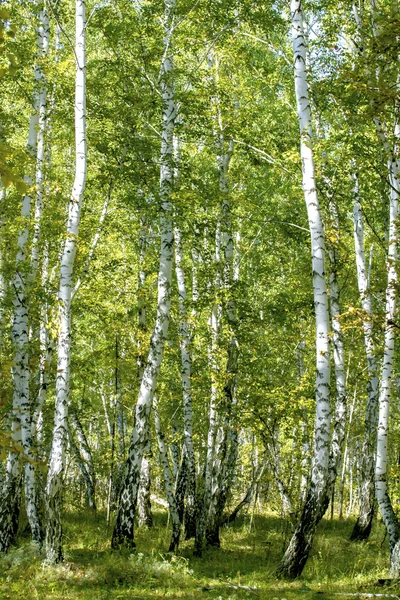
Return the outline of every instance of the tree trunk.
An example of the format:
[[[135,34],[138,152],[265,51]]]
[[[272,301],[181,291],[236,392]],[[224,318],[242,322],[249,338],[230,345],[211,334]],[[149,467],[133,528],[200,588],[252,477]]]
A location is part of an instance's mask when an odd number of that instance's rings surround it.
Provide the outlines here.
[[[29,264],[28,253],[29,223],[32,201],[31,192],[29,188],[23,199],[21,213],[24,224],[18,235],[16,262],[16,272],[12,282],[14,292],[12,326],[13,360],[13,411],[12,440],[14,448],[10,451],[7,459],[6,474],[2,492],[0,518],[0,551],[7,551],[9,546],[14,540],[18,527],[19,505],[21,497],[22,469],[20,462],[22,449],[26,460],[24,464],[26,509],[33,540],[40,548],[43,537],[39,515],[32,450],[32,435],[30,393],[28,287],[29,283],[27,273],[34,263]],[[34,74],[35,84],[33,99],[33,110],[30,120],[27,150],[28,155],[35,161],[37,156],[38,128],[39,124],[40,140],[41,162],[36,164],[36,177],[42,178],[35,183],[42,183],[43,169],[44,132],[46,103],[46,86],[43,68],[43,60],[47,52],[48,40],[48,17],[44,6],[39,15],[39,23],[37,27],[37,56]],[[33,183],[32,176],[24,176],[25,182],[30,189]]]
[[[354,237],[358,286],[362,308],[364,313],[363,320],[364,340],[367,362],[368,375],[366,412],[364,430],[364,436],[361,453],[361,467],[360,472],[361,485],[359,491],[359,514],[350,538],[353,542],[368,539],[371,530],[375,503],[375,471],[376,449],[376,437],[378,416],[379,381],[372,319],[373,311],[365,257],[363,223],[360,201],[358,174],[354,168],[353,175],[353,204],[354,226]]]
[[[151,465],[147,450],[143,457],[140,478],[140,485],[138,495],[138,520],[139,526],[149,527],[153,527],[153,519],[151,505]]]
[[[302,515],[278,569],[278,577],[295,578],[300,575],[306,563],[317,525],[322,516],[322,507],[325,498],[329,464],[330,420],[330,376],[329,321],[326,280],[325,275],[325,254],[324,231],[316,188],[312,144],[313,137],[310,104],[306,72],[306,50],[303,26],[303,15],[300,0],[291,0],[292,28],[292,37],[294,56],[295,87],[301,139],[301,153],[304,194],[307,208],[311,239],[314,301],[316,324],[316,414],[314,452],[310,482]]]
[[[160,456],[160,460],[163,473],[165,488],[172,524],[172,534],[169,548],[169,552],[174,552],[179,547],[181,521],[178,512],[178,508],[174,491],[173,477],[169,463],[167,451],[165,445],[165,441],[164,436],[161,430],[160,420],[157,407],[156,399],[154,399],[154,406],[155,426],[158,442]]]
[[[84,431],[81,423],[74,410],[70,409],[69,412],[69,421],[75,434],[76,439],[78,443],[77,445],[78,455],[80,458],[80,467],[85,480],[86,488],[87,505],[94,510],[96,510],[95,490],[96,486],[96,482],[92,454]]]
[[[385,328],[384,343],[384,352],[382,365],[379,401],[379,410],[377,436],[377,451],[375,477],[376,485],[376,496],[381,514],[388,533],[391,558],[391,576],[400,577],[400,525],[392,506],[388,491],[387,480],[389,409],[391,389],[391,383],[394,355],[396,298],[397,294],[398,278],[396,266],[398,258],[398,199],[400,179],[400,164],[397,158],[397,150],[396,146],[388,159],[390,190],[390,213],[389,240],[387,262],[387,270],[388,276],[386,292]],[[400,140],[400,125],[396,124],[395,137]]]
[[[263,474],[265,470],[266,463],[264,457],[261,462],[258,466],[256,471],[253,477],[250,485],[245,495],[241,501],[237,505],[234,509],[227,517],[220,521],[220,526],[228,524],[234,521],[239,513],[245,506],[249,507],[253,501],[256,489]]]
[[[61,260],[59,297],[59,330],[57,350],[56,400],[52,443],[46,489],[47,523],[46,536],[46,557],[49,562],[63,561],[61,512],[62,504],[62,489],[68,426],[68,414],[70,386],[71,315],[70,315],[73,269],[76,250],[81,208],[86,181],[87,159],[86,130],[86,47],[85,0],[76,0],[76,37],[75,50],[76,68],[75,91],[75,133],[76,155],[75,178],[70,201],[66,238]]]
[[[149,436],[149,418],[169,324],[171,299],[170,295],[173,255],[172,194],[173,184],[173,137],[176,112],[173,84],[173,64],[171,52],[173,25],[173,13],[175,6],[175,0],[165,0],[164,32],[164,52],[161,75],[163,108],[162,113],[162,135],[160,165],[160,195],[161,205],[160,228],[161,240],[160,263],[158,278],[158,300],[156,321],[150,343],[150,349],[140,388],[136,409],[135,420],[126,467],[125,475],[120,495],[117,519],[112,538],[112,547],[116,549],[123,545],[134,546],[134,524],[142,460]]]
[[[338,253],[340,241],[339,230],[339,218],[335,199],[329,195],[328,207],[330,226],[330,241],[328,249],[330,268],[329,286],[330,296],[330,308],[332,327],[332,340],[335,376],[336,395],[335,402],[334,418],[330,452],[326,495],[322,515],[328,507],[331,500],[333,509],[335,483],[342,458],[345,433],[347,396],[346,383],[346,370],[344,360],[344,354],[343,335],[340,320],[340,297],[338,277]]]
[[[185,277],[183,269],[182,244],[179,228],[175,227],[174,231],[175,247],[175,256],[176,274],[179,298],[180,326],[181,370],[183,397],[184,441],[185,450],[184,455],[186,462],[187,475],[186,490],[186,505],[184,518],[185,532],[185,540],[195,536],[196,522],[196,481],[195,460],[193,442],[193,421],[192,404],[191,381],[191,370],[192,362],[190,346],[190,335],[187,317],[186,301],[187,297]]]

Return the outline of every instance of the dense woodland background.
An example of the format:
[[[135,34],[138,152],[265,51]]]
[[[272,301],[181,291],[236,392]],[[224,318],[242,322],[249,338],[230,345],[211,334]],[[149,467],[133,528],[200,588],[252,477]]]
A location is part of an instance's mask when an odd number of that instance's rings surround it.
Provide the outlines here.
[[[275,515],[282,540],[260,534],[267,551],[274,544],[274,573],[287,580],[302,574],[321,518],[349,519],[347,527],[334,520],[341,539],[367,540],[375,514],[382,518],[388,535],[391,576],[398,577],[400,569],[400,525],[396,517],[400,500],[400,377],[396,299],[398,290],[399,90],[399,8],[397,1],[341,2],[186,0],[22,1],[0,3],[0,177],[0,252],[1,454],[0,551],[5,552],[30,532],[39,556],[57,564],[65,558],[62,524],[86,510],[97,512],[104,544],[122,552],[135,546],[134,518],[138,518],[137,552],[150,540],[162,551],[193,548],[198,558],[220,545],[219,528],[244,513],[245,532],[264,530],[260,515]],[[172,539],[143,536],[143,528],[159,527],[161,507],[169,511]],[[254,593],[236,581],[237,593]]]

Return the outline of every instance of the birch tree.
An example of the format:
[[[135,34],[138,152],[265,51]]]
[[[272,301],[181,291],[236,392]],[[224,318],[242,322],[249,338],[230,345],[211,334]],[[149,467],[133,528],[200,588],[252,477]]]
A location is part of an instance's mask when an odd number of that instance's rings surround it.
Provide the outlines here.
[[[364,342],[367,361],[368,376],[367,393],[367,401],[364,430],[364,436],[361,453],[361,481],[359,514],[351,535],[351,540],[355,541],[367,539],[371,530],[374,511],[375,495],[376,430],[377,432],[379,388],[378,367],[375,345],[372,316],[373,312],[372,298],[370,290],[368,272],[365,256],[364,241],[364,231],[362,214],[360,202],[360,194],[358,174],[353,162],[353,207],[354,241],[356,260],[358,286],[363,314],[363,322]]]
[[[400,524],[395,513],[389,496],[387,482],[389,411],[391,391],[391,382],[394,358],[396,301],[398,280],[396,265],[398,257],[398,210],[400,175],[400,162],[398,156],[398,145],[400,138],[400,126],[397,115],[394,129],[395,145],[388,153],[387,159],[390,187],[389,199],[390,205],[389,235],[387,261],[387,276],[385,322],[384,343],[384,350],[380,382],[376,464],[375,475],[376,495],[380,511],[389,535],[389,541],[391,561],[391,575],[397,578],[400,574]]]
[[[158,275],[158,296],[156,320],[150,342],[150,348],[140,387],[135,414],[135,419],[120,497],[116,522],[111,542],[114,549],[123,545],[134,546],[134,522],[142,461],[149,436],[149,418],[169,324],[171,296],[171,285],[173,254],[172,192],[173,184],[173,137],[176,114],[176,106],[174,89],[172,46],[175,0],[165,0],[164,9],[164,54],[161,67],[162,115],[162,133],[160,163],[160,263]]]
[[[32,193],[31,188],[35,179],[31,174],[24,177],[28,190],[22,201],[21,215],[23,224],[18,236],[15,275],[12,282],[14,293],[12,328],[13,350],[13,397],[12,438],[15,449],[9,452],[6,468],[6,475],[3,487],[0,515],[1,550],[6,552],[14,539],[17,531],[23,474],[25,470],[25,486],[26,508],[34,542],[40,546],[42,542],[42,532],[38,511],[33,461],[31,452],[32,440],[29,353],[29,283],[27,275],[35,263],[28,258]],[[43,170],[43,158],[46,100],[46,84],[43,66],[48,46],[49,26],[46,8],[44,4],[38,16],[37,37],[37,55],[34,74],[33,110],[30,119],[27,152],[36,166],[36,178],[37,190],[42,186]],[[24,468],[21,464],[22,449],[25,461]],[[40,144],[37,161],[38,131]]]
[[[46,509],[47,517],[46,540],[46,559],[50,562],[59,562],[63,560],[61,515],[63,478],[68,427],[68,411],[70,399],[71,320],[71,304],[73,285],[73,274],[82,202],[85,189],[87,168],[86,111],[86,0],[75,0],[75,56],[76,66],[75,89],[75,177],[70,199],[65,242],[61,258],[58,298],[59,306],[59,328],[57,344],[57,369],[55,409],[53,431],[46,488]]]
[[[294,58],[294,75],[297,109],[300,128],[300,150],[302,166],[303,188],[308,217],[311,239],[314,301],[316,326],[316,415],[313,459],[310,481],[305,504],[301,517],[278,569],[279,577],[295,578],[300,575],[307,560],[316,527],[322,515],[322,506],[325,498],[328,473],[330,449],[330,373],[329,320],[326,279],[325,274],[325,251],[324,230],[316,186],[312,143],[313,135],[306,67],[306,43],[304,31],[304,20],[301,2],[297,0],[291,0],[292,39]]]
[[[190,345],[190,333],[188,321],[186,304],[187,300],[186,282],[183,267],[183,258],[181,234],[179,228],[175,226],[174,230],[175,252],[175,266],[178,291],[180,322],[181,374],[182,380],[184,425],[184,441],[187,464],[187,477],[185,493],[186,497],[185,520],[185,535],[186,539],[192,538],[195,534],[196,500],[196,483],[195,458],[193,440],[193,415],[192,402],[191,375],[192,359]]]

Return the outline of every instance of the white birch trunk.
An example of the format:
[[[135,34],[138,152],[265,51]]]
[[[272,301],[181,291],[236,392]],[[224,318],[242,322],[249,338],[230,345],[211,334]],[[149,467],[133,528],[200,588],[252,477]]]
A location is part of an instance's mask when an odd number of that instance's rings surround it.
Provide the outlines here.
[[[301,0],[291,0],[292,28],[292,38],[294,57],[294,74],[296,98],[301,140],[300,146],[303,180],[303,189],[307,209],[311,238],[314,301],[316,325],[316,414],[314,452],[310,483],[305,504],[300,522],[295,531],[278,569],[278,575],[282,577],[294,578],[300,575],[306,563],[311,546],[316,526],[321,516],[321,508],[325,496],[329,462],[330,430],[330,377],[329,320],[325,266],[325,248],[324,231],[316,187],[312,143],[313,135],[306,69],[306,51]]]
[[[365,257],[363,221],[360,203],[360,196],[358,176],[355,167],[353,173],[353,206],[354,228],[354,240],[356,260],[358,286],[363,314],[363,320],[364,342],[366,354],[368,374],[367,395],[367,401],[363,442],[361,456],[360,513],[351,535],[351,540],[360,540],[367,539],[371,530],[375,497],[375,475],[376,435],[378,420],[378,409],[379,387],[378,369],[374,339],[372,318],[373,314],[372,299],[369,289],[369,282],[368,271]]]
[[[183,267],[183,258],[181,236],[178,226],[174,228],[175,251],[175,263],[180,316],[181,371],[183,396],[184,445],[185,444],[187,464],[187,479],[185,519],[185,535],[186,539],[195,536],[196,488],[196,482],[195,459],[193,441],[193,420],[192,403],[191,380],[191,370],[192,362],[190,346],[191,342],[186,305],[187,297],[185,277]]]
[[[309,459],[310,454],[309,431],[307,416],[307,411],[305,407],[302,407],[301,436],[301,468],[300,491],[301,501],[303,505],[306,499],[309,480],[310,460]],[[304,359],[304,354],[306,346],[304,339],[301,339],[297,348],[297,355],[299,374],[299,382],[301,383],[305,374]]]
[[[145,451],[142,461],[139,490],[138,495],[138,522],[141,527],[153,527],[153,520],[151,504],[151,477],[150,446]]]
[[[30,399],[29,390],[30,378],[28,341],[29,343],[28,283],[26,274],[29,263],[28,254],[29,223],[32,202],[31,189],[27,190],[22,202],[21,214],[23,225],[18,236],[15,276],[12,281],[14,292],[12,326],[13,360],[13,413],[12,438],[15,446],[22,446],[25,457],[25,485],[27,514],[34,542],[40,546],[42,542],[42,532],[38,512],[34,471],[31,453],[32,440]],[[6,474],[3,487],[0,514],[0,551],[7,551],[16,534],[21,493],[20,488],[22,481],[22,467],[20,463],[20,455],[14,451],[10,451],[7,459]],[[37,29],[37,57],[34,75],[33,111],[30,119],[27,152],[35,162],[37,151],[37,133],[39,117],[45,109],[45,98],[43,92],[45,85],[42,61],[47,51],[48,39],[48,22],[45,8],[39,13],[39,23]],[[30,189],[33,183],[32,175],[25,175],[24,180]]]
[[[208,415],[208,424],[207,445],[203,495],[198,510],[195,544],[195,555],[201,557],[203,553],[207,521],[212,492],[213,473],[213,469],[215,461],[215,447],[217,431],[218,401],[217,397],[216,364],[215,357],[217,346],[217,340],[220,324],[220,307],[214,303],[209,321],[211,332],[211,346],[209,350],[209,362],[211,370],[211,390],[210,403]],[[219,249],[217,242],[217,258]],[[219,231],[216,232],[218,237]]]
[[[146,279],[145,261],[147,250],[149,244],[147,223],[146,218],[141,217],[141,228],[139,240],[139,263],[138,286],[138,331],[137,350],[138,382],[140,387],[142,381],[145,364],[145,357],[142,348],[143,342],[142,337],[146,336],[146,304],[143,296]],[[150,460],[151,450],[151,441],[149,436],[143,456],[141,468],[138,496],[138,521],[140,526],[152,527],[153,523],[153,519],[151,507],[151,464]]]
[[[142,350],[142,337],[146,332],[146,304],[143,297],[143,291],[146,279],[146,273],[144,263],[148,245],[147,223],[145,218],[141,218],[141,229],[139,243],[139,265],[138,288],[138,339],[137,343],[138,349],[137,363],[138,367],[138,375],[139,387],[142,380],[145,364],[145,357]],[[143,457],[141,468],[138,496],[138,521],[140,526],[152,527],[153,523],[153,519],[151,507],[151,464],[150,460],[151,450],[151,441],[149,437]]]
[[[36,187],[36,193],[32,244],[31,263],[29,277],[31,282],[35,281],[39,265],[39,248],[40,232],[43,208],[44,177],[45,145],[47,106],[47,82],[44,74],[42,62],[46,59],[48,53],[49,37],[49,19],[45,3],[39,17],[40,23],[38,34],[39,55],[38,60],[41,65],[38,86],[38,122],[36,158],[36,171],[35,175]],[[25,465],[25,500],[28,519],[30,524],[33,541],[40,547],[43,541],[43,534],[39,514],[39,498],[34,464],[28,460]],[[29,433],[27,431],[27,445],[26,452],[30,453],[30,449],[35,441],[33,435],[32,421],[35,415],[31,414],[31,423],[28,423]]]
[[[209,430],[204,497],[198,521],[195,548],[196,555],[201,555],[205,536],[209,545],[220,546],[219,533],[219,525],[228,492],[228,477],[233,476],[237,453],[237,438],[236,431],[230,433],[232,410],[236,402],[235,396],[237,381],[237,363],[238,345],[233,329],[236,324],[235,304],[231,294],[234,280],[234,245],[232,231],[228,173],[234,149],[233,139],[229,141],[227,149],[224,135],[222,117],[219,108],[219,101],[216,97],[217,119],[219,129],[216,133],[217,161],[219,176],[219,190],[221,198],[221,214],[216,233],[216,254],[217,272],[215,288],[216,293],[222,286],[227,292],[227,300],[223,307],[216,302],[213,308],[211,318],[212,346],[210,355],[213,374],[209,418]],[[224,312],[231,332],[231,338],[228,346],[227,371],[227,379],[224,389],[224,403],[221,407],[218,398],[217,365],[215,359],[223,312]],[[216,57],[216,80],[218,80],[218,61]],[[231,444],[228,450],[228,440]]]
[[[43,209],[44,180],[45,150],[45,141],[47,126],[47,83],[42,67],[38,84],[38,112],[37,135],[36,166],[35,180],[36,186],[36,192],[34,216],[30,278],[32,282],[35,279],[39,266],[40,247],[39,246],[41,225]],[[38,32],[39,44],[40,49],[39,56],[39,61],[41,62],[46,59],[48,53],[49,39],[49,19],[45,3],[40,14],[40,24]]]
[[[398,220],[399,214],[398,207],[400,184],[400,166],[399,155],[400,129],[399,117],[400,105],[397,98],[394,108],[393,142],[386,133],[387,128],[374,110],[374,122],[386,156],[390,190],[389,195],[389,220],[387,266],[387,277],[385,320],[384,347],[380,384],[377,441],[377,449],[375,473],[375,484],[376,496],[381,514],[389,536],[389,542],[391,561],[391,566],[390,570],[393,577],[400,577],[400,524],[392,506],[387,485],[388,447],[389,413],[391,389],[391,383],[394,355],[395,331],[394,333],[398,279],[396,265],[398,258]],[[371,21],[373,34],[376,38],[380,34],[380,29],[377,18],[378,14],[377,4],[375,0],[371,0]],[[380,70],[378,65],[373,83],[379,90]],[[397,92],[400,88],[400,76],[396,81]]]
[[[282,515],[291,517],[294,513],[293,504],[288,487],[282,479],[281,472],[281,467],[279,435],[279,430],[276,430],[271,434],[270,439],[264,441],[266,453],[269,455],[269,461],[271,470],[281,499],[282,507]]]
[[[375,475],[376,483],[376,495],[382,517],[388,532],[391,557],[391,575],[398,578],[400,574],[400,524],[394,512],[389,496],[387,482],[389,411],[392,373],[394,356],[395,332],[395,319],[398,279],[397,269],[398,251],[398,204],[400,180],[400,163],[397,157],[397,149],[396,145],[388,160],[388,164],[390,187],[390,205],[389,242],[387,260],[387,272],[388,276],[386,294],[384,349],[381,376],[377,438],[377,450]],[[396,123],[395,130],[396,140],[400,140],[400,125]]]
[[[162,102],[162,135],[160,165],[160,196],[161,204],[160,227],[161,244],[158,280],[158,299],[156,321],[150,343],[150,348],[147,362],[140,387],[135,416],[135,424],[132,435],[124,480],[120,496],[117,519],[112,538],[112,547],[117,548],[124,544],[134,546],[134,523],[142,459],[149,435],[149,418],[169,324],[170,313],[173,252],[172,196],[173,180],[173,137],[176,112],[173,83],[173,63],[171,50],[173,26],[173,13],[175,6],[175,0],[165,0],[164,31],[164,53],[161,70]]]
[[[338,251],[340,242],[339,227],[339,218],[336,203],[331,196],[328,201],[328,207],[331,232],[331,237],[328,249],[330,268],[329,284],[330,292],[330,309],[332,325],[332,340],[336,390],[334,417],[328,475],[328,484],[326,493],[325,504],[327,508],[331,500],[333,512],[335,483],[342,456],[345,433],[347,396],[346,383],[346,371],[344,359],[344,352],[343,335],[340,320],[340,297],[338,277]]]
[[[70,382],[71,319],[70,315],[73,271],[82,202],[86,182],[87,160],[86,125],[86,47],[85,0],[76,0],[76,20],[75,47],[76,69],[75,92],[75,145],[76,155],[75,178],[70,201],[65,245],[61,259],[59,295],[59,334],[57,348],[57,365],[56,398],[52,445],[50,455],[50,461],[46,489],[47,519],[46,542],[46,557],[49,562],[58,562],[63,560],[61,515],[62,495],[62,482],[65,465],[65,454],[67,441]]]

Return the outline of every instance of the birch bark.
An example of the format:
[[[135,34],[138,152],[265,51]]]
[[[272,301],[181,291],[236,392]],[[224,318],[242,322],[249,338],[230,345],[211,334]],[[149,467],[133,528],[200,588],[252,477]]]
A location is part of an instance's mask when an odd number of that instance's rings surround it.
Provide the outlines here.
[[[330,300],[330,310],[332,326],[332,339],[336,392],[333,426],[328,472],[327,488],[323,512],[327,509],[331,500],[333,512],[335,483],[343,452],[343,446],[345,434],[347,397],[346,380],[346,370],[344,360],[344,350],[343,335],[340,320],[340,296],[338,276],[338,251],[340,242],[339,217],[336,203],[333,197],[329,193],[328,204],[328,210],[331,233],[328,249],[330,268],[329,282]]]
[[[65,465],[65,456],[68,427],[68,413],[70,389],[71,314],[72,282],[82,201],[85,189],[87,164],[86,121],[86,27],[85,18],[86,0],[76,0],[75,9],[76,22],[75,43],[76,72],[75,89],[75,178],[70,200],[65,244],[62,253],[60,271],[60,281],[58,297],[59,303],[59,333],[57,345],[57,369],[55,410],[52,442],[46,488],[47,527],[46,531],[46,557],[49,562],[58,562],[63,560],[61,511],[62,505],[62,482]]]
[[[380,512],[389,536],[390,558],[391,563],[390,572],[393,577],[400,577],[400,524],[391,503],[387,482],[389,414],[395,338],[395,324],[398,278],[396,266],[398,258],[398,230],[400,178],[399,144],[400,140],[400,105],[397,97],[394,107],[394,118],[393,129],[389,138],[386,134],[386,128],[374,109],[374,121],[378,137],[381,141],[386,156],[389,184],[389,226],[387,263],[387,277],[384,342],[384,349],[380,382],[375,475],[375,490]],[[371,0],[371,21],[373,34],[376,38],[380,32],[377,18],[378,14],[377,4],[375,0]],[[379,89],[380,75],[379,66],[375,73],[374,85]],[[400,87],[400,78],[398,75],[396,83],[397,92]],[[373,101],[371,108],[375,109]]]
[[[169,324],[171,296],[171,285],[173,254],[172,194],[173,182],[173,137],[176,114],[176,105],[174,95],[173,76],[172,40],[175,0],[165,0],[164,29],[164,53],[161,70],[162,106],[162,135],[160,165],[160,229],[161,239],[160,264],[158,278],[158,300],[156,321],[150,342],[150,349],[140,388],[135,417],[135,424],[132,435],[124,480],[120,496],[117,518],[112,538],[112,548],[118,548],[123,545],[134,546],[134,523],[142,459],[149,436],[149,418]]]
[[[205,538],[209,544],[219,546],[219,519],[222,511],[221,496],[224,477],[224,469],[227,452],[227,440],[231,411],[234,400],[237,375],[237,339],[231,339],[228,348],[227,371],[227,381],[224,387],[224,403],[222,408],[218,390],[216,353],[218,349],[223,308],[219,302],[214,302],[210,318],[211,342],[209,357],[212,374],[211,394],[209,412],[209,430],[208,430],[204,493],[198,515],[195,544],[195,555],[202,556]],[[217,268],[215,291],[217,295],[222,287],[226,288],[230,297],[233,274],[233,239],[231,229],[228,172],[233,152],[233,141],[231,140],[226,150],[221,120],[219,119],[219,131],[217,137],[217,161],[219,173],[219,190],[222,198],[220,221],[217,225],[215,240],[215,257]],[[229,296],[225,311],[230,327],[235,320],[234,302]]]
[[[138,381],[140,386],[143,376],[145,365],[145,358],[142,347],[142,336],[146,336],[146,316],[147,312],[144,297],[144,288],[147,276],[145,268],[145,259],[149,243],[148,232],[148,228],[146,218],[141,217],[141,228],[139,242],[139,265],[138,288],[138,339],[137,343],[138,351],[137,361],[138,369]],[[153,519],[151,507],[151,464],[150,460],[151,452],[151,441],[149,437],[142,461],[139,487],[138,498],[138,517],[139,525],[149,527],[153,526]]]
[[[34,467],[32,460],[32,428],[31,424],[29,350],[28,278],[29,266],[28,252],[29,222],[32,202],[31,189],[27,190],[22,202],[21,214],[23,225],[18,236],[15,275],[12,281],[14,292],[12,326],[13,362],[13,410],[12,437],[14,449],[9,452],[7,460],[6,471],[2,492],[0,515],[0,551],[7,551],[17,532],[23,473],[25,473],[25,490],[27,514],[34,542],[41,546],[42,540],[42,532],[37,503]],[[43,64],[48,45],[48,19],[45,4],[39,13],[37,31],[37,55],[34,74],[33,112],[30,119],[27,152],[34,162],[37,154],[38,126],[43,138],[46,106],[46,85]],[[24,179],[29,188],[33,185],[33,176],[25,175]],[[22,446],[25,462],[24,469],[21,464],[21,457],[18,448]],[[42,166],[37,163],[36,176],[43,173]]]
[[[360,499],[359,515],[351,534],[351,540],[356,541],[367,539],[371,530],[374,511],[375,495],[376,434],[378,421],[378,410],[379,388],[378,367],[373,332],[373,323],[372,318],[373,314],[372,299],[369,286],[364,246],[364,235],[362,213],[360,203],[360,194],[357,170],[353,169],[353,197],[354,237],[358,286],[363,314],[363,320],[364,342],[366,354],[368,374],[367,395],[367,401],[363,441],[361,455],[361,484],[359,493]]]
[[[155,428],[157,437],[160,456],[160,460],[163,472],[165,488],[172,524],[172,534],[169,548],[169,552],[174,552],[179,546],[181,523],[178,511],[178,508],[174,491],[173,476],[168,459],[168,455],[165,444],[165,439],[162,432],[156,399],[154,397],[154,408]]]
[[[86,488],[87,505],[94,510],[96,510],[96,502],[95,495],[96,481],[92,455],[84,430],[80,421],[74,410],[69,409],[69,421],[75,435],[77,452],[76,454],[81,471],[85,480]]]
[[[191,374],[192,360],[190,346],[191,338],[187,316],[186,302],[187,296],[185,276],[183,268],[183,259],[181,235],[178,226],[174,228],[175,251],[175,266],[179,298],[180,323],[181,371],[183,395],[184,442],[186,452],[187,470],[185,519],[185,538],[189,539],[195,535],[196,503],[196,478],[195,461],[193,441],[193,414],[192,407]]]
[[[385,320],[384,351],[381,374],[377,437],[377,450],[375,476],[376,496],[381,514],[388,533],[391,558],[391,575],[397,578],[400,574],[400,525],[394,510],[389,496],[387,482],[389,411],[394,354],[395,334],[395,319],[398,279],[396,265],[398,258],[398,204],[400,184],[400,164],[397,143],[400,139],[400,125],[396,122],[395,129],[395,135],[396,143],[388,158],[388,166],[390,186],[390,205],[389,242],[387,258],[387,278]]]
[[[221,113],[218,106],[219,135],[217,141],[217,160],[219,172],[219,189],[222,200],[221,205],[221,252],[222,256],[221,273],[221,285],[226,294],[225,304],[221,308],[221,312],[225,317],[229,329],[230,337],[227,349],[226,380],[223,390],[223,404],[220,410],[219,422],[213,471],[213,486],[208,516],[206,536],[209,545],[220,546],[219,533],[220,522],[234,474],[238,449],[238,429],[235,421],[237,404],[236,392],[238,375],[238,342],[235,334],[237,326],[236,309],[234,297],[234,286],[239,276],[238,266],[234,264],[234,241],[233,237],[231,203],[228,175],[230,164],[234,150],[234,143],[231,139],[226,146]]]
[[[306,47],[301,0],[291,0],[292,28],[292,40],[294,56],[294,77],[298,116],[300,128],[300,149],[302,165],[303,186],[311,237],[314,301],[316,325],[316,413],[314,451],[310,482],[301,518],[278,569],[278,577],[294,578],[300,575],[306,563],[317,524],[322,516],[321,509],[325,497],[329,462],[330,422],[331,418],[330,401],[330,378],[329,319],[325,270],[325,250],[324,231],[316,187],[312,143],[313,135],[306,69]]]

